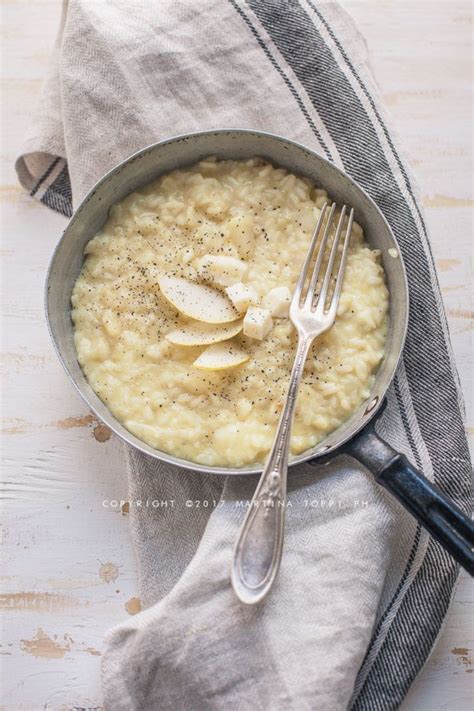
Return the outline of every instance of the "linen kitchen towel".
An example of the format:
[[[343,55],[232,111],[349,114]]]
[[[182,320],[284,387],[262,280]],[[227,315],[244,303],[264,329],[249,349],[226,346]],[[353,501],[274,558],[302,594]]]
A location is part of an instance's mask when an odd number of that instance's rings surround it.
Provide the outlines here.
[[[413,180],[386,120],[369,68],[365,45],[349,16],[337,4],[315,0],[70,0],[64,7],[61,26],[39,109],[17,167],[20,183],[44,204],[69,216],[96,180],[119,161],[146,145],[174,135],[203,129],[241,127],[267,130],[304,143],[345,170],[372,196],[387,218],[401,246],[408,273],[411,309],[407,342],[380,426],[383,436],[404,453],[464,509],[469,510],[470,467],[463,423],[462,402],[425,224]],[[114,711],[171,709],[396,709],[434,644],[449,605],[457,575],[456,565],[353,460],[339,458],[325,467],[303,466],[291,472],[285,551],[278,580],[268,601],[254,608],[245,607],[235,599],[228,580],[232,547],[256,480],[240,477],[219,478],[178,471],[135,451],[127,451],[132,533],[137,553],[143,611],[109,632],[103,666],[105,708]],[[134,500],[173,500],[169,508],[136,508]]]

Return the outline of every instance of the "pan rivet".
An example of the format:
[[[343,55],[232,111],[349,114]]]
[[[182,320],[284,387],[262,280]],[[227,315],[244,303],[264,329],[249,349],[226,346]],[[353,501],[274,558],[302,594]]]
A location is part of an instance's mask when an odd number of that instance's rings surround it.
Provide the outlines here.
[[[366,409],[364,414],[366,415],[370,413],[374,409],[377,404],[379,400],[379,397],[377,396],[373,398],[373,399],[369,404]]]

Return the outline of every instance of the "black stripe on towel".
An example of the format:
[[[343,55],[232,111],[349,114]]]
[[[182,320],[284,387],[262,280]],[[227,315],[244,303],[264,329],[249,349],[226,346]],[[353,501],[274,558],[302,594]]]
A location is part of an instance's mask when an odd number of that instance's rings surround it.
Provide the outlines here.
[[[336,144],[346,169],[371,195],[385,214],[395,233],[405,254],[411,290],[412,304],[409,329],[404,359],[414,407],[421,432],[430,456],[437,463],[436,480],[440,487],[454,495],[462,507],[468,509],[470,472],[467,446],[454,380],[428,264],[414,218],[393,175],[376,132],[359,99],[308,15],[296,2],[286,3],[270,0],[264,3],[248,0],[250,6],[278,49],[306,90]],[[428,655],[450,601],[458,567],[431,540],[424,562],[403,600],[356,703],[356,708],[396,708]],[[446,436],[451,438],[450,447],[462,454],[457,459],[462,469],[446,458]],[[443,421],[444,438],[439,431],[439,411],[450,414],[451,422]],[[411,643],[418,645],[409,658],[404,652],[404,645],[411,647]],[[424,609],[416,623],[416,610],[421,604]],[[358,131],[358,141],[354,141],[354,126]],[[401,161],[391,145],[396,161]]]
[[[337,46],[344,60],[359,84],[364,94],[367,98],[382,129],[399,167],[407,186],[409,193],[412,198],[414,204],[425,234],[427,234],[426,227],[423,214],[420,209],[414,194],[410,179],[392,141],[390,134],[378,111],[377,106],[340,42],[330,26],[324,17],[311,0],[307,0],[308,5],[311,7]]]
[[[234,0],[228,0],[247,25],[262,49],[271,63],[278,72],[284,81],[298,105],[312,131],[325,152],[327,158],[331,161],[331,154],[317,127],[309,114],[302,100],[293,84],[276,61],[264,42],[260,34],[252,24],[247,16]]]
[[[58,164],[61,159],[60,157],[56,157],[51,163],[47,169],[38,180],[34,187],[30,192],[30,196],[33,197],[41,186],[47,179],[54,169]]]
[[[73,213],[71,185],[67,165],[67,163],[63,169],[52,184],[46,190],[41,199],[44,204],[67,217],[71,217]]]

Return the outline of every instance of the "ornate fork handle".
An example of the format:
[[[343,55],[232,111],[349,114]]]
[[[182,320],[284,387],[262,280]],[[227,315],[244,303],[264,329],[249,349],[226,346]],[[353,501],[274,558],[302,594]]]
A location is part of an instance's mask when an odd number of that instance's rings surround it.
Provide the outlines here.
[[[290,305],[289,316],[298,333],[298,343],[287,395],[269,457],[246,516],[235,547],[232,571],[232,584],[240,600],[248,604],[259,602],[269,590],[277,574],[281,560],[284,532],[286,486],[290,436],[297,394],[306,358],[311,344],[315,338],[325,332],[333,325],[341,292],[353,218],[353,210],[351,210],[345,231],[339,263],[334,271],[346,213],[346,205],[342,208],[332,242],[330,236],[336,206],[334,202],[327,213],[327,203],[322,207]],[[315,257],[316,244],[319,249]],[[308,278],[310,283],[304,289]],[[328,259],[324,264],[325,253]],[[314,255],[315,260],[310,272]],[[332,294],[330,287],[334,283]]]
[[[297,395],[307,355],[313,338],[303,337],[300,333],[294,364],[292,370],[285,404],[281,414],[271,451],[264,470],[248,510],[235,547],[232,569],[232,584],[239,598],[247,604],[256,603],[264,597],[274,581],[280,565],[283,544],[288,461],[291,431]]]

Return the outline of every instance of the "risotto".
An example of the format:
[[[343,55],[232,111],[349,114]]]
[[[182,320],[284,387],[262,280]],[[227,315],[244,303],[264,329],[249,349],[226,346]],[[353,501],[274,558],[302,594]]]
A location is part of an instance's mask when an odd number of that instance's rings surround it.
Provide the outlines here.
[[[187,169],[177,170],[133,193],[112,208],[106,224],[85,248],[85,261],[72,293],[72,315],[78,359],[92,388],[127,430],[156,449],[205,465],[239,467],[263,462],[270,448],[288,383],[296,345],[296,332],[288,317],[288,305],[321,208],[328,196],[306,179],[295,176],[260,159],[222,162],[210,157]],[[388,295],[379,251],[369,248],[358,225],[354,224],[344,283],[335,325],[315,342],[308,357],[299,393],[291,440],[291,452],[296,455],[312,447],[345,421],[367,397],[383,355],[387,328]]]

